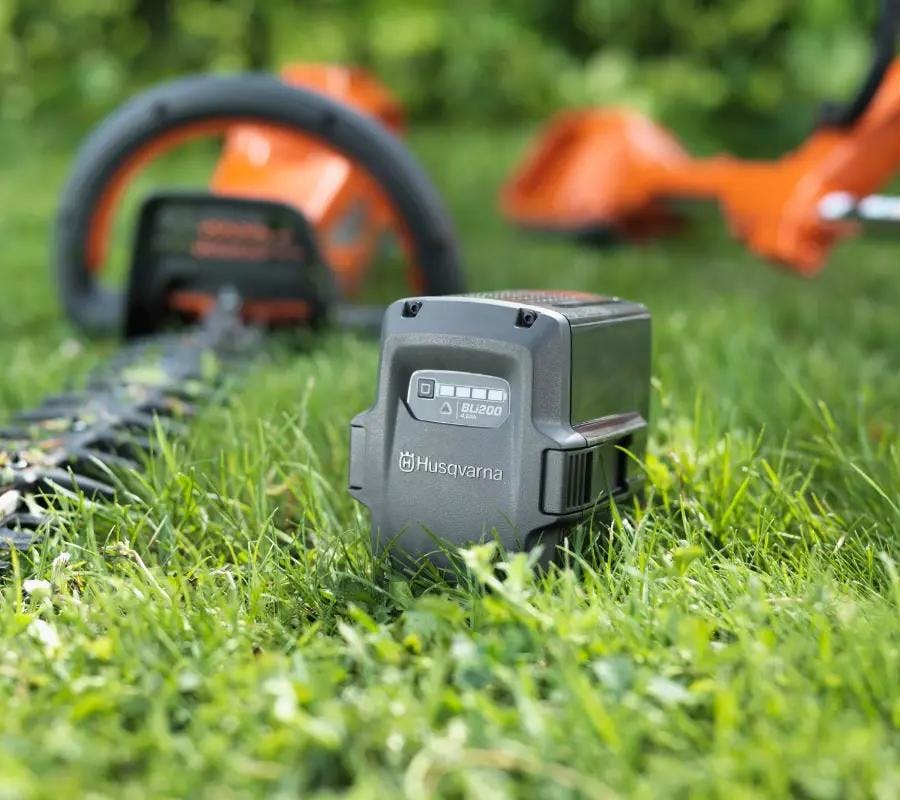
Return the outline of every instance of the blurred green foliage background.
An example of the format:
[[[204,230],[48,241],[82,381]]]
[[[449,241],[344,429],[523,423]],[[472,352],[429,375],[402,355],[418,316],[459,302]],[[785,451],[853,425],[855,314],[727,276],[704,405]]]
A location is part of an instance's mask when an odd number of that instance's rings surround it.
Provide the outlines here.
[[[0,5],[0,119],[48,119],[62,110],[90,122],[142,85],[187,71],[274,68],[290,60],[340,61],[373,68],[400,96],[415,119],[498,123],[543,117],[564,105],[626,102],[681,128],[699,144],[725,142],[763,151],[807,131],[821,98],[848,95],[864,72],[870,51],[870,30],[877,12],[875,0],[855,4],[840,0],[479,0],[321,0],[299,3],[288,0],[1,0]],[[749,135],[761,117],[767,122],[765,142]]]

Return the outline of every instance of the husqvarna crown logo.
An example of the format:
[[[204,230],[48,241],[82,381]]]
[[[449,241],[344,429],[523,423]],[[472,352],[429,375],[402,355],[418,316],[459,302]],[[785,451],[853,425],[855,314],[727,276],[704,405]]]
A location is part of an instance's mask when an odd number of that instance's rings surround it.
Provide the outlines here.
[[[399,455],[398,466],[401,472],[405,473],[420,472],[427,472],[438,475],[456,478],[466,478],[480,480],[503,481],[503,469],[481,465],[474,465],[433,459],[429,456],[419,456],[410,451],[401,451]]]

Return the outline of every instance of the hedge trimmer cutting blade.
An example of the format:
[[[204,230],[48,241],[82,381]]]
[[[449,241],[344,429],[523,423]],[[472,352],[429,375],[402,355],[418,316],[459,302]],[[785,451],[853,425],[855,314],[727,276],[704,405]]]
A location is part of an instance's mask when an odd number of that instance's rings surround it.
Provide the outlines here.
[[[91,374],[83,390],[48,397],[35,409],[18,413],[7,428],[0,429],[0,563],[10,548],[29,548],[40,529],[54,521],[53,507],[60,497],[84,495],[88,499],[111,501],[117,496],[113,480],[115,471],[138,469],[142,458],[149,453],[157,427],[170,434],[183,434],[183,423],[195,414],[198,403],[207,398],[222,374],[222,367],[253,350],[259,339],[259,331],[242,323],[239,298],[232,292],[224,292],[203,322],[188,331],[136,340]]]

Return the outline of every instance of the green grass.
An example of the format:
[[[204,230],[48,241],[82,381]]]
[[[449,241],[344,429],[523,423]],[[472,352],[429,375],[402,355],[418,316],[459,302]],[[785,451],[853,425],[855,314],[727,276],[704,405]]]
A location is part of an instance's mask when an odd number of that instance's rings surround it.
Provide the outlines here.
[[[378,346],[343,334],[325,335],[302,353],[276,347],[243,375],[226,405],[209,409],[196,421],[190,441],[162,443],[146,474],[132,481],[141,501],[102,512],[72,508],[71,522],[0,582],[0,798],[39,797],[425,797],[701,797],[896,798],[900,793],[900,278],[896,243],[842,244],[821,278],[807,282],[761,264],[709,223],[691,238],[603,252],[518,236],[501,225],[493,211],[495,191],[526,135],[459,130],[419,132],[413,144],[446,195],[462,235],[472,288],[561,287],[614,293],[647,303],[655,318],[654,391],[648,503],[613,530],[611,548],[596,558],[536,577],[522,555],[509,558],[506,581],[497,583],[484,548],[469,552],[472,578],[459,586],[407,581],[372,561],[366,550],[366,518],[345,493],[346,421],[372,401]],[[79,376],[112,349],[112,342],[82,342],[60,317],[48,266],[49,222],[71,148],[59,145],[6,150],[1,192],[0,412],[4,415]],[[37,577],[51,587],[28,594],[22,584]]]

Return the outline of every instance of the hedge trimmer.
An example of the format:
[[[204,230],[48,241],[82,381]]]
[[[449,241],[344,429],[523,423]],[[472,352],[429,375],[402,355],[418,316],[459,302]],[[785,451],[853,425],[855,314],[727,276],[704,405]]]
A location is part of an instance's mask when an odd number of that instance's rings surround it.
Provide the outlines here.
[[[135,469],[149,449],[156,426],[177,433],[213,388],[224,364],[250,354],[264,329],[322,324],[369,326],[381,313],[348,300],[381,268],[388,279],[398,262],[420,291],[433,294],[460,290],[462,282],[454,235],[436,191],[408,151],[388,128],[399,129],[402,115],[386,91],[365,74],[336,67],[292,67],[281,80],[266,75],[196,76],[150,89],[115,111],[91,133],[79,152],[63,192],[56,227],[56,268],[63,306],[74,323],[90,333],[124,333],[130,342],[77,391],[49,397],[34,410],[20,413],[0,433],[0,560],[12,548],[28,548],[56,516],[55,509],[66,494],[103,501],[117,496],[116,471]],[[103,281],[115,214],[123,194],[138,168],[190,138],[224,136],[224,146],[207,192],[165,192],[146,197],[138,213],[126,291]]]

